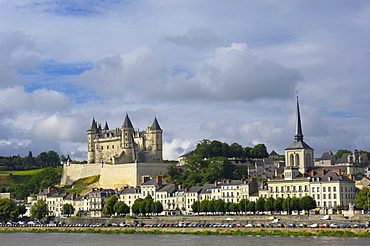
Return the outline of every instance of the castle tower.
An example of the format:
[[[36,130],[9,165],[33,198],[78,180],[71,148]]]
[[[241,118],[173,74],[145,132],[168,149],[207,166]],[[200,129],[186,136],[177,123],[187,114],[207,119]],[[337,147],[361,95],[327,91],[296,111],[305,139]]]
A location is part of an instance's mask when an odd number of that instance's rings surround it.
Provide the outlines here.
[[[147,130],[148,134],[149,139],[150,137],[151,143],[151,149],[153,156],[153,161],[156,162],[162,162],[163,160],[162,153],[163,149],[163,145],[162,138],[163,131],[160,126],[156,118],[155,118],[151,126],[147,128],[149,129]]]
[[[95,144],[94,140],[98,131],[97,123],[96,122],[94,118],[93,119],[90,127],[87,131],[88,139],[88,163],[94,163],[96,158],[95,151]]]
[[[301,121],[299,106],[298,97],[297,95],[296,121],[296,132],[294,136],[295,140],[289,147],[285,149],[285,159],[286,167],[290,169],[290,173],[295,171],[291,169],[298,169],[302,173],[306,172],[308,168],[314,166],[314,150],[307,144],[303,141],[303,137]]]
[[[124,158],[126,163],[134,162],[137,161],[137,157],[136,159],[134,144],[135,144],[134,139],[134,128],[128,115],[127,113],[126,116],[124,120],[124,122],[121,129],[122,133],[122,138],[121,142],[122,146],[122,150],[124,151]]]

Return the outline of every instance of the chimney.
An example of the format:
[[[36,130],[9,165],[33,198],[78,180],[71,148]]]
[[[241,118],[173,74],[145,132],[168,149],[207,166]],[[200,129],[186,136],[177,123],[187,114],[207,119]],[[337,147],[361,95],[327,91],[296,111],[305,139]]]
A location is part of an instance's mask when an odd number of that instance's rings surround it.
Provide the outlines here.
[[[93,189],[92,187],[91,191],[95,191],[94,187]]]
[[[338,173],[336,174],[341,175],[341,173],[340,169],[334,169],[331,171]]]
[[[186,186],[185,191],[188,192],[189,190],[188,186],[187,188]]]
[[[149,179],[150,181],[150,177],[148,176],[142,176],[142,183],[144,183],[148,181]]]
[[[217,187],[218,186],[218,182],[217,179],[214,183],[214,186]]]
[[[348,177],[349,179],[354,180],[353,175],[354,174],[349,174]]]
[[[284,178],[284,174],[282,174],[279,176],[283,179]]]
[[[312,170],[311,173],[311,177],[314,177],[316,173],[316,170]]]
[[[308,177],[308,173],[306,172],[304,172],[303,175],[303,177]]]
[[[69,195],[69,192],[67,191],[64,193],[67,195]]]
[[[118,192],[118,188],[115,188],[115,192]]]
[[[245,181],[245,179],[243,177],[241,180],[241,183],[244,183]]]
[[[158,186],[162,186],[162,176],[161,175],[157,175],[156,178],[156,182]]]
[[[324,169],[322,169],[322,175],[323,177],[326,173],[326,170]]]
[[[43,189],[40,189],[40,193],[44,192],[43,191]]]
[[[175,186],[175,190],[178,190],[179,189],[179,185],[178,184],[174,184]]]
[[[52,194],[51,193],[51,186],[49,186],[47,192],[48,195]]]
[[[103,189],[104,188],[99,188],[99,191],[102,191]]]

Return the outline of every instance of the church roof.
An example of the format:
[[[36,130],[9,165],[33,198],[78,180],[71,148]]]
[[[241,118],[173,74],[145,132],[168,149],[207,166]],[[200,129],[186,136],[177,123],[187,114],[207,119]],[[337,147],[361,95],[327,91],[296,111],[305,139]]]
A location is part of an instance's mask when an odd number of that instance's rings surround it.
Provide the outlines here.
[[[286,150],[293,149],[312,149],[308,144],[303,141],[296,141],[294,142],[290,145],[290,146],[286,148]]]
[[[126,128],[132,128],[133,130],[133,126],[129,117],[127,113],[126,116],[124,120],[123,127]]]
[[[156,118],[155,116],[155,118],[151,126],[150,125],[151,130],[162,130]]]
[[[297,95],[297,100],[296,119],[296,134],[294,135],[295,141],[285,150],[294,149],[312,149],[308,144],[303,141],[303,136],[301,122],[299,106],[298,97]]]

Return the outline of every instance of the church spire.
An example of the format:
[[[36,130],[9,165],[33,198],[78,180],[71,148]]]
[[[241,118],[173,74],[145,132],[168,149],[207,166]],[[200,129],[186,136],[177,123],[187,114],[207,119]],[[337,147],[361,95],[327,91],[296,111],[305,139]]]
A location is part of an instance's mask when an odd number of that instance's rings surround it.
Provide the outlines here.
[[[296,118],[296,133],[294,137],[295,137],[295,141],[297,142],[299,141],[303,141],[303,136],[301,123],[300,112],[299,108],[298,95],[297,96],[297,101]]]
[[[132,128],[133,130],[133,126],[129,117],[127,113],[126,112],[126,116],[124,120],[123,127],[126,128]]]

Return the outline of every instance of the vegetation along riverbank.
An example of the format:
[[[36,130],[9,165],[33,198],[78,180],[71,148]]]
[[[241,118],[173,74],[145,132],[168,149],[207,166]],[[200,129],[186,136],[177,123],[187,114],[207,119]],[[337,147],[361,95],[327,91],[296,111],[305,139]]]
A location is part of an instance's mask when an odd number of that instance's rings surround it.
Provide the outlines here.
[[[295,228],[241,228],[206,228],[202,229],[198,228],[139,228],[130,229],[106,228],[90,228],[86,227],[82,228],[67,228],[63,227],[49,228],[10,228],[4,227],[0,229],[0,233],[16,233],[20,232],[43,233],[57,233],[55,232],[64,233],[99,233],[122,234],[183,234],[206,235],[266,235],[273,236],[271,235],[288,236],[321,236],[344,237],[370,237],[369,229],[331,229]]]

